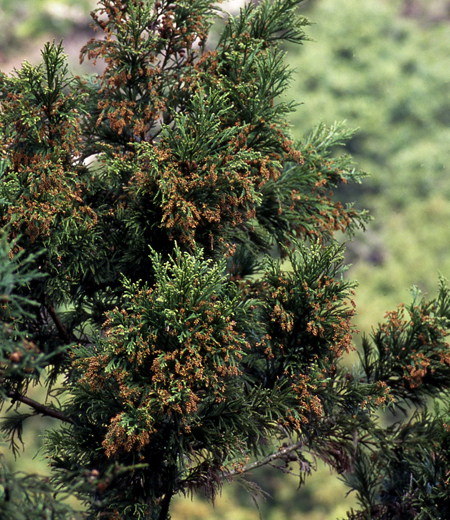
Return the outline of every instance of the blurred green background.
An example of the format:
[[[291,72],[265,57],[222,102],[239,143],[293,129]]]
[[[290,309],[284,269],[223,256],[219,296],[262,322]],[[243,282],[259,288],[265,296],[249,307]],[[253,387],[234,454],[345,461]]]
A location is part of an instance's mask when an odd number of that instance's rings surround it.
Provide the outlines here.
[[[362,185],[344,192],[341,196],[371,210],[374,219],[367,232],[348,245],[348,260],[354,264],[349,276],[361,282],[357,294],[358,326],[365,332],[383,318],[385,311],[409,297],[407,290],[413,283],[432,295],[437,290],[438,270],[445,276],[450,277],[450,202],[450,2],[441,0],[347,0],[341,3],[330,0],[311,0],[304,14],[315,22],[308,32],[315,41],[290,54],[290,61],[297,68],[291,96],[303,104],[292,119],[293,133],[297,138],[319,119],[327,123],[345,119],[350,128],[360,128],[346,148],[360,168],[371,174]]]
[[[90,25],[91,20],[89,14],[96,4],[96,0],[0,0],[0,71],[9,71],[14,67],[19,67],[21,62],[26,59],[33,64],[39,63],[40,57],[40,50],[47,41],[64,39],[66,51],[69,56],[73,72],[79,73],[82,69],[78,65],[78,57],[81,46],[93,35]]]
[[[298,139],[319,121],[331,124],[345,119],[349,128],[360,128],[345,148],[335,153],[351,153],[359,167],[371,174],[361,186],[350,187],[336,195],[344,200],[356,202],[358,207],[370,209],[374,219],[366,233],[360,233],[347,247],[347,258],[352,265],[348,276],[359,281],[356,323],[361,333],[354,341],[359,345],[361,336],[382,320],[386,311],[409,298],[408,289],[413,283],[432,296],[436,291],[439,272],[450,279],[450,0],[310,0],[301,7],[301,12],[315,23],[307,30],[313,41],[299,48],[286,47],[288,61],[296,69],[288,97],[302,104],[290,118],[293,137]],[[95,5],[95,0],[0,0],[0,70],[9,71],[26,59],[37,64],[44,41],[63,38],[73,73],[93,71],[89,65],[78,65],[79,48],[91,37],[89,12]],[[299,491],[297,478],[272,468],[263,468],[252,476],[271,497],[259,502],[263,520],[332,520],[345,517],[345,511],[355,505],[353,496],[346,497],[346,487],[322,465]],[[225,486],[214,507],[200,499],[180,498],[172,506],[173,520],[258,520],[259,512],[244,490],[234,483]],[[40,443],[40,432],[51,423],[48,419],[37,419],[25,433],[28,449],[15,464],[18,469],[43,473],[47,471],[45,460],[31,459]],[[226,3],[222,7],[234,11],[236,3]],[[37,389],[41,397],[45,396],[45,389]]]

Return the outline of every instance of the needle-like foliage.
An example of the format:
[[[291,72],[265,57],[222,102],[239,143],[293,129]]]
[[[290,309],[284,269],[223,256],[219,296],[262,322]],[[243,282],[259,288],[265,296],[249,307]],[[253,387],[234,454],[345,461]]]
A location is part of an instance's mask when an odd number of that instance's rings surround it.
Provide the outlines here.
[[[299,143],[291,141],[286,117],[296,106],[282,99],[293,73],[284,62],[283,42],[304,43],[309,22],[296,13],[297,0],[277,0],[245,5],[234,18],[206,0],[101,0],[92,15],[98,35],[82,49],[81,58],[97,61],[102,73],[83,78],[70,76],[61,44],[46,44],[39,67],[24,63],[21,69],[0,77],[0,216],[4,227],[0,247],[0,403],[15,408],[2,419],[3,435],[17,453],[27,417],[44,414],[62,423],[46,432],[44,449],[52,472],[48,479],[11,473],[3,464],[0,470],[0,516],[5,519],[74,518],[124,520],[169,520],[172,497],[200,492],[212,501],[225,482],[237,480],[253,493],[259,489],[248,480],[248,471],[263,465],[298,463],[301,485],[320,457],[357,491],[362,510],[350,513],[351,518],[442,518],[449,516],[448,401],[450,354],[446,339],[449,322],[449,292],[443,280],[438,298],[427,303],[416,290],[412,305],[400,307],[364,342],[359,364],[351,370],[342,367],[341,358],[353,348],[354,283],[345,278],[344,248],[337,243],[336,232],[349,235],[366,225],[369,215],[335,199],[334,188],[363,178],[348,156],[335,156],[336,149],[353,134],[341,125],[318,125]],[[33,385],[45,382],[54,402],[38,402],[29,395]],[[221,16],[226,23],[215,49],[207,38],[212,25]],[[385,429],[378,415],[383,406],[398,414],[392,425]],[[85,506],[78,512],[61,500],[72,494]],[[429,398],[441,399],[441,411],[426,410]],[[410,405],[419,410],[406,419]]]

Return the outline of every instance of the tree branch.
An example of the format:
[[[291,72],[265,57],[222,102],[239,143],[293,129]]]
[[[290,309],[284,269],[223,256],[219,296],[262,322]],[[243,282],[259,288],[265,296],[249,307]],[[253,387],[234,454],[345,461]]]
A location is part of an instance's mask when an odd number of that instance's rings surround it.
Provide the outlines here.
[[[169,489],[165,495],[163,500],[162,501],[160,513],[158,519],[159,520],[166,520],[168,515],[169,510],[169,506],[173,495],[172,486],[169,486]]]
[[[279,459],[285,459],[288,454],[303,446],[303,441],[298,441],[298,442],[283,448],[259,460],[252,463],[248,464],[241,469],[235,469],[223,474],[223,478],[231,477],[238,474],[243,474],[251,471],[259,467],[263,466],[272,462]]]
[[[29,406],[34,409],[37,413],[55,418],[65,422],[73,424],[72,420],[61,412],[58,411],[53,408],[44,405],[27,397],[22,395],[16,391],[8,390],[6,395],[14,401],[18,401]]]
[[[54,322],[56,326],[56,327],[66,343],[70,343],[71,339],[65,327],[59,318],[53,306],[49,305],[48,307],[47,305],[47,310]]]

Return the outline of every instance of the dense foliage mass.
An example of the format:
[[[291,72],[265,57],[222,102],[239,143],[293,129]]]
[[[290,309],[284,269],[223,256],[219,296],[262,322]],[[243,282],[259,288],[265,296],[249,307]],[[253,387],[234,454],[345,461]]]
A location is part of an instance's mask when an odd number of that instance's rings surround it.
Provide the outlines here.
[[[257,466],[298,463],[301,485],[319,457],[331,466],[357,494],[361,509],[349,513],[350,518],[445,518],[449,512],[448,408],[450,295],[444,279],[437,298],[428,302],[415,290],[412,303],[389,313],[373,336],[365,339],[359,363],[351,372],[339,362],[352,348],[354,283],[344,279],[343,247],[336,244],[336,231],[349,235],[366,224],[369,215],[337,200],[332,191],[363,177],[347,156],[333,156],[333,151],[353,135],[341,125],[317,125],[298,143],[292,141],[285,118],[295,107],[281,99],[291,80],[280,44],[305,42],[308,21],[296,14],[297,0],[279,0],[244,6],[237,17],[229,16],[215,49],[208,45],[208,31],[221,10],[205,0],[156,1],[101,0],[93,18],[99,34],[82,49],[82,57],[104,64],[103,73],[84,78],[70,76],[61,44],[46,44],[39,67],[26,63],[10,76],[0,76],[1,185],[0,191],[3,232],[0,246],[1,376],[0,398],[17,409],[2,420],[2,431],[16,451],[25,419],[38,414],[58,419],[62,426],[46,431],[45,452],[52,470],[50,480],[14,474],[3,464],[0,470],[0,512],[4,518],[168,519],[173,496],[200,493],[213,500],[223,483],[234,479],[256,493],[246,474]],[[29,398],[30,386],[43,382],[59,400],[50,404]],[[385,406],[398,415],[390,427],[382,427],[378,413]],[[86,509],[78,513],[61,500],[70,494],[81,500]],[[441,409],[427,410],[428,399],[442,400]],[[412,406],[418,411],[405,420],[405,408]]]

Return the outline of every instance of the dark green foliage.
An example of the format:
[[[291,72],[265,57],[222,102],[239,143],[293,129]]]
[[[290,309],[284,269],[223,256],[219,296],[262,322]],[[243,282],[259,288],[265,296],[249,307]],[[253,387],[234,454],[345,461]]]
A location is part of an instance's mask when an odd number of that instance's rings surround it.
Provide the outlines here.
[[[404,304],[396,310],[386,314],[387,321],[374,332],[371,342],[363,339],[363,352],[361,356],[361,362],[368,380],[385,381],[399,401],[409,401],[422,406],[426,404],[426,398],[436,396],[449,384],[450,374],[448,343],[447,338],[450,321],[450,303],[448,287],[446,281],[441,279],[438,298],[427,302],[415,287],[412,292],[413,302],[405,308]]]
[[[385,388],[389,388],[391,401],[389,407],[395,415],[404,413],[406,406],[415,405],[416,409],[408,421],[396,421],[383,431],[378,425],[373,432],[379,443],[365,450],[358,447],[354,471],[345,477],[348,484],[356,490],[365,512],[355,513],[350,518],[373,518],[392,519],[411,518],[434,519],[447,518],[450,513],[449,411],[448,392],[450,385],[448,331],[450,314],[448,286],[442,279],[437,299],[426,302],[416,288],[413,292],[413,301],[408,307],[400,306],[398,310],[388,313],[386,323],[375,330],[370,341],[366,339],[363,343],[363,351],[360,356],[363,380],[384,382]],[[429,396],[443,398],[444,406],[436,405],[434,413],[426,408]]]
[[[449,448],[450,433],[448,423],[449,417],[448,412],[440,414],[438,409],[436,414],[425,412],[415,412],[409,422],[397,423],[383,431],[383,441],[379,450],[374,450],[368,453],[358,449],[353,472],[345,478],[347,482],[357,492],[363,511],[356,513],[352,512],[348,517],[354,519],[371,518],[394,519],[410,518],[429,519],[446,519],[450,513]]]
[[[60,519],[67,518],[74,518],[74,511],[70,506],[61,501],[61,497],[55,497],[54,486],[50,483],[49,479],[45,480],[36,475],[29,475],[13,473],[8,469],[2,458],[0,461],[0,514],[2,519],[7,520],[32,520],[42,518],[55,518]]]
[[[297,144],[290,139],[285,118],[294,106],[279,99],[289,84],[291,71],[284,65],[280,42],[303,43],[308,21],[295,13],[296,2],[281,0],[245,6],[237,18],[230,17],[215,50],[207,46],[208,30],[221,10],[202,0],[159,1],[153,2],[102,0],[92,18],[104,38],[90,40],[81,55],[105,63],[103,74],[77,79],[69,75],[61,45],[46,44],[41,66],[26,65],[10,77],[1,76],[1,217],[5,227],[0,255],[1,339],[1,399],[17,408],[1,425],[14,450],[28,416],[40,414],[58,419],[62,426],[46,431],[44,448],[52,472],[49,481],[11,475],[11,485],[0,487],[0,507],[9,512],[12,494],[15,504],[38,504],[25,518],[71,518],[75,513],[58,499],[72,494],[86,506],[80,518],[167,520],[173,495],[201,493],[212,501],[225,481],[236,479],[254,493],[258,488],[245,479],[251,469],[265,465],[298,463],[301,485],[320,457],[358,492],[362,510],[353,517],[410,518],[422,507],[437,511],[445,507],[447,430],[445,424],[450,363],[447,342],[448,289],[443,282],[438,300],[427,303],[417,295],[412,307],[388,314],[388,321],[365,342],[360,364],[351,371],[341,365],[342,356],[352,350],[353,283],[344,278],[343,248],[336,243],[335,232],[351,234],[368,222],[368,214],[336,200],[332,190],[363,177],[347,156],[332,156],[336,148],[353,136],[339,124],[317,126]],[[410,405],[424,409],[405,422],[403,416],[388,429],[381,426],[377,414],[383,406],[401,414]],[[29,383],[45,382],[59,402],[49,407],[28,397]],[[425,408],[427,396],[442,399],[444,412],[429,413]],[[57,495],[47,501],[49,484]]]

